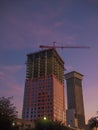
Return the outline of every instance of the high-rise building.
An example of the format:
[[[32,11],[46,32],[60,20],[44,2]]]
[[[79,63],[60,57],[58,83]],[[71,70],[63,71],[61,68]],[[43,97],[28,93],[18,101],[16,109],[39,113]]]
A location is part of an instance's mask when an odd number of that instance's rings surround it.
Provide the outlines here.
[[[73,127],[77,127],[81,129],[85,128],[85,120],[84,107],[83,98],[82,87],[82,83],[83,75],[75,71],[71,72],[70,72],[66,74],[65,73],[65,77],[67,85],[67,107],[68,107],[66,115],[67,123],[69,125]]]
[[[65,104],[64,85],[64,63],[63,61],[55,49],[49,49],[45,50],[42,50],[38,52],[32,53],[27,55],[26,78],[25,83],[24,98],[23,107],[22,118],[28,120],[36,120],[45,116],[47,118],[54,121],[56,120],[61,121],[64,123],[65,123]]]

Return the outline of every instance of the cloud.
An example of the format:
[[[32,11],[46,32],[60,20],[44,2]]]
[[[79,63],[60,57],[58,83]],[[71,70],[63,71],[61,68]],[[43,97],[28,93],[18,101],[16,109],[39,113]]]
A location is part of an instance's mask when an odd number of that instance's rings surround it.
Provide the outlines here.
[[[2,8],[3,12],[2,10],[1,17],[2,21],[0,25],[2,32],[0,33],[1,37],[1,43],[0,41],[1,47],[1,48],[14,49],[18,49],[31,48],[33,43],[33,47],[35,47],[39,45],[41,43],[46,43],[47,45],[47,41],[54,41],[56,38],[58,41],[59,37],[62,41],[66,39],[65,38],[63,32],[60,31],[62,27],[64,24],[62,21],[58,20],[59,16],[61,15],[63,10],[65,7],[61,2],[53,3],[52,5],[51,1],[48,5],[46,1],[44,6],[41,7],[40,4],[38,9],[38,6],[36,10],[34,10],[32,9],[32,5],[34,8],[34,4],[36,7],[36,3],[33,4],[33,2],[27,2],[29,3],[23,2],[23,5],[17,4],[22,2],[16,2],[15,5],[13,2],[9,4],[9,9],[7,5],[6,4],[6,9],[4,8]],[[54,8],[54,4],[58,5]],[[13,6],[14,4],[14,9],[13,10]],[[29,8],[27,7],[28,5],[29,7]],[[67,7],[67,2],[66,5]],[[18,8],[16,7],[19,6]],[[51,5],[51,9],[50,7]],[[61,35],[61,38],[60,37]]]
[[[3,80],[5,76],[5,73],[4,72],[0,72],[0,80]]]
[[[17,71],[19,74],[19,71],[25,67],[20,65],[17,65],[13,66],[0,66],[0,75],[1,89],[0,87],[1,91],[0,91],[3,96],[3,94],[6,95],[13,95],[11,94],[16,95],[17,95],[21,93],[23,90],[22,89],[24,88],[20,87],[24,84],[20,84],[18,81],[17,75]]]
[[[69,67],[67,64],[65,68],[67,72],[73,70],[73,67],[69,65]]]
[[[23,99],[24,85],[24,81],[23,83],[24,79],[20,84],[19,79],[19,77],[18,79],[20,73],[22,70],[23,68],[24,70],[24,66],[20,65],[9,66],[5,66],[1,65],[3,66],[0,65],[0,96],[10,97],[13,96],[13,100],[14,104],[16,107],[19,113],[18,114],[19,117],[21,117],[22,105]],[[17,76],[18,74],[18,78]],[[22,78],[21,79],[22,81]]]
[[[21,65],[15,65],[13,66],[0,66],[0,70],[5,71],[1,73],[7,72],[5,73],[14,73],[21,70],[21,69],[25,67]]]
[[[91,26],[95,28],[95,24],[87,23],[85,22],[89,22],[90,19],[93,14],[88,15],[88,16],[84,21],[84,17],[85,18],[83,13],[77,13],[76,10],[77,12],[76,8],[73,12],[73,9],[77,6],[72,1],[68,2],[62,1],[63,2],[56,1],[58,2],[44,2],[44,4],[38,0],[40,4],[38,4],[34,1],[29,2],[23,1],[25,2],[18,2],[20,1],[10,3],[8,1],[8,5],[4,6],[7,8],[2,8],[2,12],[0,14],[1,15],[0,28],[1,28],[0,32],[1,40],[0,38],[1,49],[18,49],[22,50],[30,48],[35,48],[39,46],[41,44],[50,44],[54,41],[56,41],[60,43],[73,45],[74,44],[79,44],[80,41],[81,43],[81,38],[85,43],[85,39],[91,39],[91,35],[94,35],[94,33],[90,33],[93,31],[90,28],[89,30],[90,26]],[[77,16],[79,16],[79,17],[77,20]],[[85,4],[85,8],[87,9],[86,6]],[[89,33],[91,34],[89,36],[88,32]],[[82,15],[80,18],[80,14]],[[72,16],[70,15],[75,14]],[[86,14],[88,14],[87,11]]]
[[[84,100],[85,98],[84,102],[85,110],[85,114],[86,116],[85,115],[86,119],[86,123],[88,120],[89,119],[92,117],[97,116],[96,113],[98,109],[98,105],[97,101],[98,95],[98,87],[96,85],[92,85],[92,87],[88,86],[89,87],[85,86],[83,87],[85,87],[84,92]]]

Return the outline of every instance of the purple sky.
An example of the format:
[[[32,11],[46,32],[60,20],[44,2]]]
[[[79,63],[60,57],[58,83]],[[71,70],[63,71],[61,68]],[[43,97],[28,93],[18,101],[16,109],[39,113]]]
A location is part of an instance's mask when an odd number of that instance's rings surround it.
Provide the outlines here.
[[[52,45],[54,41],[58,42],[55,44],[66,46],[64,45],[90,46],[90,49],[64,49],[62,50],[58,49],[58,51],[65,63],[65,67],[68,70],[64,73],[75,70],[84,75],[83,82],[83,89],[84,101],[86,120],[87,121],[90,117],[95,116],[98,109],[98,69],[97,71],[98,63],[98,42],[97,44],[98,38],[98,0],[0,0],[0,96],[14,96],[14,102],[19,112],[19,116],[20,118],[22,107],[23,96],[24,88],[25,74],[26,69],[25,65],[26,59],[26,54],[40,50],[39,47],[40,44],[48,45]]]

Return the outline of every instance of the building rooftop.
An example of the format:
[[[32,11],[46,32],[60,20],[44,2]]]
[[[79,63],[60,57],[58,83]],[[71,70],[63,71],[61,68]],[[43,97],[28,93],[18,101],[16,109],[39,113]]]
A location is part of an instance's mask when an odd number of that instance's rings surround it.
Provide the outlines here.
[[[75,71],[71,71],[71,72],[65,74],[65,79],[68,79],[74,77],[81,79],[83,78],[83,75],[80,73]]]
[[[56,50],[57,49],[52,48],[50,49],[45,49],[32,53],[27,54],[27,56],[28,56],[32,55],[30,56],[37,54],[42,53],[40,52],[50,51],[54,51],[56,54],[60,59],[63,63],[64,65],[64,62]]]

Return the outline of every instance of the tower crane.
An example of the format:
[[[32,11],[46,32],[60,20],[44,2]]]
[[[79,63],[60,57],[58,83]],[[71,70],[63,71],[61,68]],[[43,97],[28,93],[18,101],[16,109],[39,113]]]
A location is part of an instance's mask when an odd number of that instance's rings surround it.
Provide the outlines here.
[[[44,49],[45,48],[51,49],[62,48],[60,49],[67,48],[74,48],[72,49],[79,48],[85,48],[89,49],[91,47],[87,46],[60,46],[52,45],[54,46],[46,45],[40,45],[39,47]]]
[[[57,46],[55,45],[56,41],[55,43],[54,41],[52,46],[50,45],[40,45],[39,47],[43,49],[54,49],[59,48],[63,49],[65,48],[69,48],[76,49],[74,48],[84,49],[82,48],[87,49],[91,48],[88,46]],[[66,71],[66,68],[65,69]]]

